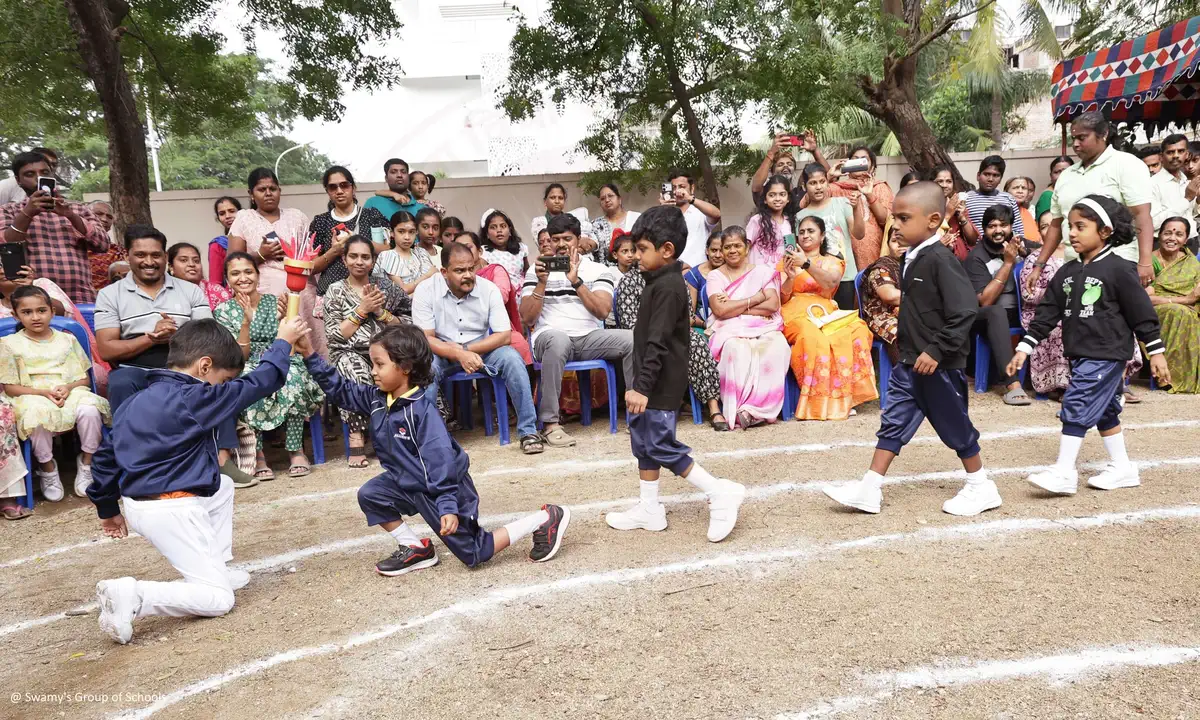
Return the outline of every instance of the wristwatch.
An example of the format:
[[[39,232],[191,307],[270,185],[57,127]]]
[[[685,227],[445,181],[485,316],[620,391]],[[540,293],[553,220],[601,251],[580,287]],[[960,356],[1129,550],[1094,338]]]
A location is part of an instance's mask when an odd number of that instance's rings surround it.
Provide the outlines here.
[[[807,258],[806,258],[805,262],[800,266],[802,270],[806,270],[807,271],[811,265],[811,260]]]
[[[571,284],[572,288],[577,290],[583,283],[582,279],[578,278]]]

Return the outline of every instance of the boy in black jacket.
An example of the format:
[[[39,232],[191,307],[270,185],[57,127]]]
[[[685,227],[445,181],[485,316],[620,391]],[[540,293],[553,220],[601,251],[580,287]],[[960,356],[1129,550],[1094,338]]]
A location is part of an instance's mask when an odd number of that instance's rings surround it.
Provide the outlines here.
[[[860,482],[852,486],[825,488],[825,494],[839,503],[869,513],[880,513],[882,480],[892,461],[927,417],[941,440],[958,454],[966,473],[966,484],[956,496],[943,504],[943,512],[968,517],[1002,505],[996,485],[986,475],[980,455],[979,436],[967,413],[967,386],[964,370],[968,353],[968,336],[978,309],[976,294],[960,262],[942,242],[939,231],[945,212],[945,201],[939,185],[926,181],[908,185],[896,195],[893,208],[894,236],[907,250],[902,260],[901,299],[897,338],[900,356],[889,381],[887,401],[871,466]]]
[[[688,387],[687,370],[690,339],[690,304],[678,256],[687,244],[688,229],[682,215],[675,206],[658,206],[647,211],[637,220],[631,233],[636,244],[639,267],[646,283],[634,329],[634,375],[626,395],[632,451],[638,462],[641,483],[640,502],[628,511],[608,513],[605,522],[614,529],[662,531],[667,527],[665,508],[658,500],[658,481],[662,466],[706,492],[711,512],[707,538],[718,543],[732,532],[746,491],[744,485],[712,476],[690,458],[691,449],[675,438],[677,414]]]
[[[1074,495],[1077,485],[1076,459],[1088,428],[1097,427],[1112,461],[1101,473],[1088,479],[1088,485],[1103,491],[1140,485],[1137,466],[1128,460],[1119,419],[1125,364],[1132,353],[1135,335],[1145,344],[1152,372],[1164,386],[1171,384],[1158,317],[1133,264],[1113,253],[1113,248],[1133,241],[1132,215],[1125,206],[1102,195],[1088,195],[1073,206],[1068,215],[1070,243],[1081,258],[1065,264],[1054,277],[1008,369],[1018,371],[1035,348],[1061,321],[1064,352],[1071,365],[1070,382],[1062,400],[1060,450],[1056,464],[1027,478],[1035,486],[1058,495]]]

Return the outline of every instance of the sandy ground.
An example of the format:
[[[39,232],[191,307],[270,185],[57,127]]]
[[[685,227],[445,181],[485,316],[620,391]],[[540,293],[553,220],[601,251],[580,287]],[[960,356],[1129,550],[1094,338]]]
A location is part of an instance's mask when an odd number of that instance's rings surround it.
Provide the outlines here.
[[[926,429],[894,465],[882,515],[870,517],[833,509],[818,486],[859,477],[870,457],[879,411],[874,404],[842,423],[795,423],[723,435],[685,421],[679,432],[710,471],[745,482],[752,490],[734,535],[717,546],[704,540],[708,511],[686,483],[665,478],[670,526],[666,533],[619,533],[604,526],[601,514],[630,504],[638,490],[625,432],[609,436],[606,423],[571,428],[580,445],[530,458],[475,431],[462,437],[490,525],[554,501],[576,509],[561,555],[544,566],[527,562],[528,540],[472,571],[443,549],[438,567],[399,578],[380,578],[372,564],[393,549],[391,538],[364,525],[353,491],[380,469],[349,470],[331,441],[332,460],[302,480],[281,479],[237,494],[234,558],[254,571],[232,614],[209,620],[159,618],[138,622],[132,644],[117,647],[95,626],[94,583],[109,576],[172,580],[174,572],[142,538],[102,541],[92,507],[79,499],[39,505],[34,519],[0,525],[0,632],[3,717],[386,718],[415,713],[430,717],[913,718],[1200,718],[1200,626],[1197,619],[1200,433],[1196,399],[1144,392],[1145,401],[1124,413],[1130,455],[1143,463],[1143,488],[1106,493],[1085,489],[1073,498],[1045,498],[1023,481],[1024,469],[1052,461],[1058,445],[1054,403],[1007,409],[994,395],[972,397],[972,412],[1006,504],[976,519],[942,515],[939,505],[958,489],[958,462]],[[1103,463],[1103,448],[1092,433],[1080,460]]]

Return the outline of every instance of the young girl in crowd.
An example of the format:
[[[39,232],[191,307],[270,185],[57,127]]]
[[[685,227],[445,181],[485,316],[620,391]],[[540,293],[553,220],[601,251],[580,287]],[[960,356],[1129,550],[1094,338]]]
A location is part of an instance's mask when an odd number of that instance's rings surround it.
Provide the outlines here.
[[[453,241],[460,234],[466,230],[461,220],[453,216],[441,218],[441,243],[444,247],[448,243]]]
[[[617,267],[622,277],[633,269],[636,261],[636,250],[631,233],[614,234],[610,247],[610,259]]]
[[[76,429],[80,438],[81,453],[77,459],[75,494],[83,498],[91,479],[92,456],[99,446],[103,424],[110,419],[109,402],[90,391],[91,381],[88,374],[91,362],[73,335],[55,330],[50,325],[52,313],[49,294],[35,286],[25,286],[16,290],[12,297],[13,310],[21,330],[0,340],[0,380],[15,406],[18,436],[31,441],[33,454],[39,464],[36,472],[46,499],[53,502],[61,500],[64,494],[58,469],[53,457],[53,435]]]
[[[440,269],[441,263],[440,257],[441,253],[441,217],[437,211],[429,207],[425,207],[418,211],[415,217],[417,233],[417,240],[420,248],[424,250],[435,267]]]
[[[208,253],[211,281],[217,284],[223,284],[224,280],[223,275],[224,260],[228,252],[228,239],[227,235],[238,213],[242,208],[240,201],[236,198],[229,196],[224,196],[217,199],[214,204],[214,215],[222,227],[222,234],[215,237],[209,242]]]
[[[168,270],[172,276],[199,286],[204,293],[211,309],[215,309],[219,305],[232,297],[230,291],[223,285],[206,281],[204,277],[199,249],[188,243],[177,243],[170,247],[167,254]]]
[[[337,405],[370,417],[370,433],[384,472],[358,489],[358,502],[370,526],[378,525],[398,541],[399,549],[376,564],[376,571],[383,576],[396,576],[438,564],[438,556],[430,540],[419,538],[405,521],[406,516],[419,515],[454,555],[470,567],[478,566],[520,539],[532,534],[534,545],[528,556],[534,562],[545,562],[556,556],[571,519],[570,509],[544,504],[541,510],[511,522],[493,532],[479,527],[479,497],[469,473],[469,458],[447,430],[436,408],[421,389],[432,381],[432,351],[422,331],[413,325],[390,325],[372,339],[369,352],[373,368],[373,386],[347,381],[312,351],[305,339],[296,344],[314,378]]]
[[[256,434],[256,464],[254,476],[258,480],[273,480],[274,475],[267,463],[263,450],[261,433],[281,427],[285,428],[285,447],[290,456],[289,477],[303,477],[311,472],[309,460],[304,454],[303,443],[306,420],[320,410],[324,397],[298,355],[292,355],[286,382],[282,389],[248,407],[242,414],[242,419]],[[250,254],[236,252],[226,256],[225,277],[235,296],[215,309],[214,318],[236,338],[245,362],[244,375],[251,373],[260,365],[264,354],[277,338],[281,316],[279,298],[270,294],[260,294],[258,264]]]
[[[789,178],[777,175],[768,179],[764,186],[762,197],[755,215],[749,219],[746,228],[746,235],[750,245],[749,261],[756,265],[774,266],[779,263],[788,247],[795,247],[795,238],[792,219],[785,214],[792,201],[792,196]]]
[[[423,204],[437,212],[439,216],[444,215],[445,207],[439,202],[429,197],[436,185],[436,177],[419,170],[415,170],[410,173],[409,182],[413,200]]]
[[[488,264],[496,264],[505,268],[514,287],[521,288],[529,265],[527,248],[515,230],[510,218],[500,210],[488,210],[484,217],[480,234],[483,245],[483,259]]]
[[[1080,257],[1065,264],[1055,275],[1007,370],[1015,374],[1038,346],[1061,321],[1064,351],[1071,364],[1071,376],[1059,416],[1063,425],[1058,458],[1052,467],[1027,477],[1032,484],[1053,494],[1074,495],[1077,487],[1076,459],[1088,429],[1096,427],[1112,460],[1102,472],[1088,479],[1088,485],[1104,491],[1140,485],[1137,466],[1127,457],[1119,416],[1122,409],[1123,374],[1136,339],[1145,344],[1153,375],[1164,385],[1171,385],[1159,320],[1147,293],[1143,291],[1134,265],[1114,254],[1113,249],[1133,241],[1132,215],[1124,205],[1102,195],[1088,195],[1071,207],[1067,218],[1070,244]]]
[[[410,296],[420,282],[436,273],[437,269],[427,251],[421,247],[414,247],[417,235],[417,223],[412,215],[404,211],[399,211],[392,215],[390,221],[395,248],[378,254],[377,264],[397,286]]]
[[[855,307],[854,279],[859,269],[854,259],[853,241],[864,237],[866,225],[862,207],[858,200],[858,190],[849,190],[849,197],[833,197],[827,171],[822,165],[814,163],[805,167],[803,174],[806,191],[807,205],[796,214],[796,223],[810,215],[818,216],[823,220],[827,229],[826,238],[830,250],[844,258],[847,264],[840,284],[833,298],[840,308],[849,309]]]

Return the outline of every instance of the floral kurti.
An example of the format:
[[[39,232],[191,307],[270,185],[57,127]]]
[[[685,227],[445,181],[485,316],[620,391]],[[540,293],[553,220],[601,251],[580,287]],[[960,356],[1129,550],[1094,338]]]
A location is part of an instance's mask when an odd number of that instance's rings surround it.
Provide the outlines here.
[[[272,430],[281,426],[290,418],[307,419],[317,412],[324,400],[324,394],[309,373],[300,355],[294,353],[290,359],[290,367],[284,387],[272,395],[251,405],[243,414],[243,418],[250,427],[258,431]],[[262,293],[258,306],[250,323],[250,355],[246,363],[243,375],[257,368],[265,351],[277,338],[279,322],[276,296]],[[213,317],[236,337],[240,334],[245,311],[234,299],[218,305]]]
[[[86,378],[91,363],[73,335],[55,330],[50,340],[40,341],[31,338],[21,331],[0,339],[0,382],[47,390]],[[108,401],[93,393],[86,387],[75,387],[69,394],[63,407],[58,407],[50,398],[34,395],[23,395],[11,398],[16,414],[18,436],[24,441],[32,431],[41,427],[53,433],[65,432],[74,428],[77,408],[81,405],[95,406],[107,424],[111,419]]]

